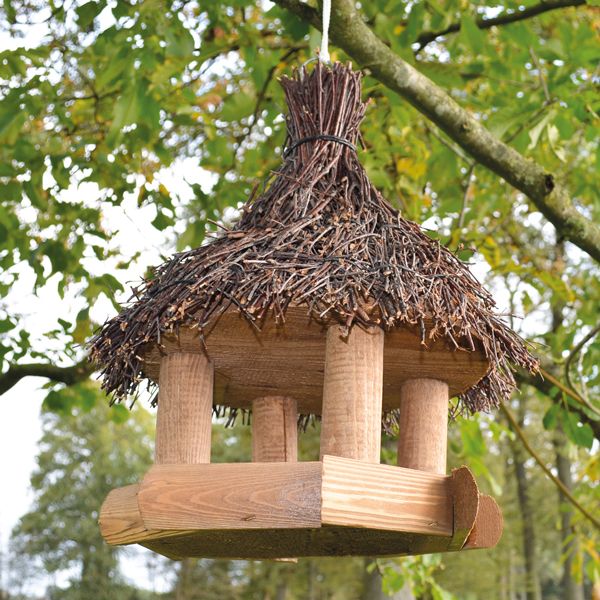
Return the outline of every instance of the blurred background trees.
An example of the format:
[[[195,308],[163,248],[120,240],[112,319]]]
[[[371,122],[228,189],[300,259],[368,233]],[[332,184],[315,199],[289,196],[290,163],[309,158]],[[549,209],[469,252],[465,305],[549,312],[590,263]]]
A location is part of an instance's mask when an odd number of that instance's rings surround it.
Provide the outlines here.
[[[506,528],[498,548],[482,552],[374,562],[362,559],[302,560],[295,564],[186,561],[177,567],[158,561],[148,571],[167,582],[164,598],[310,598],[375,598],[373,589],[423,598],[582,599],[600,582],[600,532],[590,517],[600,519],[599,294],[600,212],[600,8],[597,0],[564,0],[493,3],[464,0],[376,0],[360,3],[360,23],[352,19],[355,5],[347,0],[333,0],[332,57],[364,70],[364,96],[372,98],[362,130],[367,150],[359,155],[374,183],[389,201],[469,262],[498,298],[500,308],[518,331],[538,345],[544,379],[517,373],[522,391],[508,407],[518,432],[503,411],[450,424],[450,466],[468,464],[501,502]],[[130,288],[149,266],[172,252],[202,244],[214,221],[231,222],[253,188],[280,164],[285,132],[279,78],[311,57],[320,42],[320,4],[293,0],[254,3],[171,0],[4,0],[0,17],[0,393],[9,398],[21,378],[45,377],[44,433],[32,482],[36,502],[23,517],[4,556],[0,587],[17,598],[34,570],[67,574],[48,594],[57,598],[146,598],[154,594],[136,588],[115,553],[102,543],[95,523],[98,506],[109,489],[137,480],[151,460],[152,419],[142,408],[106,407],[81,348],[97,324],[131,296]],[[215,423],[214,460],[248,460],[248,429],[240,424],[230,431]],[[319,427],[300,437],[306,459],[315,456]],[[22,302],[28,294],[39,296],[43,316],[31,314]],[[150,251],[123,242],[143,227]],[[574,496],[576,507],[542,471],[544,464]],[[393,463],[394,440],[384,442],[383,459]],[[537,462],[523,443],[520,432],[540,458]]]

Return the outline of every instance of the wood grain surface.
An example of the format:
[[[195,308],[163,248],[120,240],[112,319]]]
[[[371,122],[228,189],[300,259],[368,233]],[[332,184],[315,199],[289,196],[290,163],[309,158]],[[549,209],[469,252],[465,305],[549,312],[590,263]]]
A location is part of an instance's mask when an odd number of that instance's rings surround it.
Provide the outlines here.
[[[492,548],[498,543],[501,537],[503,529],[503,518],[500,510],[495,500],[491,497],[486,495],[480,494],[479,501],[479,508],[475,524],[462,549]]]
[[[327,336],[321,432],[320,454],[338,456],[376,464],[380,462],[384,335],[380,328],[361,329],[355,326],[347,337],[343,337],[338,326],[334,325],[329,328]]]
[[[297,463],[248,463],[189,465],[154,465],[143,479],[138,498],[141,515],[147,529],[187,530],[192,529],[238,529],[306,527],[320,527],[320,503],[321,465],[317,462]]]
[[[252,408],[252,462],[297,462],[297,444],[298,420],[297,403],[293,398],[279,397],[266,397],[253,400]]]
[[[467,538],[474,526],[477,518],[480,496],[475,478],[471,472],[467,467],[464,466],[458,469],[453,469],[452,474],[453,506],[453,512],[454,518],[452,539],[448,547],[448,551],[460,550],[463,546]]]
[[[125,544],[138,542],[146,531],[138,506],[137,498],[140,486],[136,484],[112,490],[109,494],[102,505],[99,516],[99,523],[102,535],[108,544]]]
[[[156,531],[147,529],[144,523],[139,509],[138,498],[140,483],[112,490],[102,505],[99,517],[99,525],[105,541],[110,545],[127,545],[163,537],[167,537],[183,533],[182,531],[160,530]],[[184,533],[193,533],[191,530]]]
[[[285,323],[276,324],[269,313],[261,324],[263,328],[260,332],[234,309],[230,309],[204,332],[209,354],[215,364],[215,381],[214,400],[215,404],[249,409],[254,398],[270,396],[291,396],[297,399],[299,413],[321,414],[327,329],[335,321],[309,319],[305,306],[292,306],[287,310]],[[477,352],[454,352],[450,343],[443,339],[427,340],[427,346],[421,345],[420,329],[403,326],[385,333],[383,393],[384,411],[400,407],[400,386],[403,381],[418,378],[442,379],[448,382],[451,396],[456,395],[478,382],[490,369],[481,345],[476,341]],[[159,377],[161,355],[173,352],[205,353],[197,329],[181,325],[178,336],[162,334],[160,347],[155,343],[149,344],[144,351],[144,374],[157,382]]]
[[[324,525],[343,525],[451,537],[453,532],[452,479],[448,477],[385,465],[372,465],[326,455],[323,459],[323,473],[321,519]],[[446,547],[450,540],[446,539]]]
[[[141,484],[112,491],[101,508],[100,524],[103,535],[110,545],[137,543],[171,558],[194,557],[258,560],[274,560],[294,556],[399,556],[459,550],[466,531],[470,531],[463,549],[492,547],[499,541],[502,530],[502,517],[495,501],[488,496],[478,495],[478,502],[472,500],[477,488],[472,475],[466,467],[457,470],[449,477],[386,465],[376,465],[325,455],[323,463],[251,463],[183,465],[154,465]]]
[[[443,552],[448,545],[448,537],[349,527],[337,527],[333,526],[314,529],[266,529],[223,531],[213,530],[145,542],[144,546],[161,553],[182,556],[231,559],[262,560],[281,557],[292,550],[297,557],[350,556],[387,557]]]
[[[161,358],[160,386],[156,429],[155,464],[187,464],[210,463],[214,370],[212,362],[202,354],[172,353]]]
[[[433,473],[446,475],[448,412],[448,403],[449,399],[447,383],[436,379],[414,379],[401,383],[401,404],[399,430],[398,461],[398,466]]]

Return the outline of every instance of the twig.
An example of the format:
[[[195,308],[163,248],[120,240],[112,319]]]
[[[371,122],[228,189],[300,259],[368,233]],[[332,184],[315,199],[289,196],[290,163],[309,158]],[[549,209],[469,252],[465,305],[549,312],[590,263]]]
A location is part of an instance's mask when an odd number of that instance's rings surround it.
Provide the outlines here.
[[[474,21],[478,28],[485,29],[495,26],[499,26],[527,19],[547,11],[573,6],[579,6],[585,4],[585,0],[545,0],[540,3],[512,13],[505,12],[495,17],[486,19],[482,18]],[[455,22],[444,30],[433,32],[428,31],[420,33],[416,41],[419,45],[421,49],[429,43],[442,36],[452,33],[460,31],[461,27],[461,22]]]
[[[524,88],[535,90],[539,89],[539,84],[535,84],[523,82],[520,82],[513,80],[504,79],[493,77],[484,73],[475,73],[459,72],[459,75],[464,79],[468,79],[472,80],[481,78],[486,79],[497,82]]]
[[[600,521],[596,518],[578,502],[572,494],[566,487],[552,472],[546,465],[538,454],[530,444],[521,428],[518,424],[512,413],[503,402],[500,407],[507,417],[513,429],[520,439],[527,450],[540,466],[549,478],[561,491],[574,507],[578,509],[599,531],[600,529]]]
[[[600,75],[600,60],[592,74],[592,75],[577,88],[577,92],[583,91],[591,82]]]
[[[543,73],[542,68],[537,58],[531,45],[528,46],[530,55],[535,66],[538,72],[538,74],[545,96],[546,100],[546,104],[550,103],[551,100],[547,86]]]
[[[467,178],[467,185],[466,185],[463,197],[462,207],[458,223],[458,229],[462,230],[464,223],[466,212],[468,205],[468,199],[469,195],[472,185],[472,181],[477,163],[474,161],[470,168]]]
[[[552,101],[544,105],[544,107],[537,112],[529,119],[522,125],[518,127],[514,134],[509,137],[508,139],[504,140],[504,143],[509,144],[513,140],[527,127],[546,111],[547,108],[557,101]]]
[[[595,337],[598,332],[600,332],[600,322],[573,348],[573,349],[565,361],[565,376],[570,388],[576,392],[585,400],[588,401],[583,403],[589,408],[593,409],[582,390],[579,390],[572,380],[570,374],[570,369],[571,363],[586,343]],[[600,415],[600,411],[594,411],[596,412]]]
[[[540,367],[539,371],[542,376],[550,381],[565,393],[584,406],[593,412],[600,416],[600,410],[595,407],[589,403],[580,395],[575,391],[573,391],[565,386],[558,380],[544,370]]]
[[[475,164],[475,161],[467,156],[460,148],[439,134],[436,130],[425,123],[427,130],[435,136],[440,142],[446,146],[451,150],[471,167]]]

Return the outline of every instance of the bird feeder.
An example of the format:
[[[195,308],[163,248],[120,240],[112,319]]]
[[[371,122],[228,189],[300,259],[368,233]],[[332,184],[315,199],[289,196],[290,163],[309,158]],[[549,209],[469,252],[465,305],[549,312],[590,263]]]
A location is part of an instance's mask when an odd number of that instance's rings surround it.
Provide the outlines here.
[[[103,387],[119,400],[131,395],[145,378],[158,385],[155,463],[140,484],[112,490],[101,509],[100,526],[105,540],[112,545],[137,543],[172,558],[196,557],[263,560],[313,556],[399,556],[495,546],[502,531],[502,518],[495,500],[479,493],[474,477],[465,466],[447,475],[446,456],[449,398],[458,397],[459,406],[474,413],[508,398],[514,385],[511,363],[535,370],[537,363],[518,336],[493,313],[493,301],[457,256],[401,216],[374,188],[356,154],[366,105],[361,102],[360,74],[338,63],[331,68],[318,64],[310,75],[305,68],[282,80],[288,106],[285,160],[255,200],[253,192],[234,228],[221,231],[210,243],[175,256],[137,291],[134,301],[104,325],[91,343],[91,356],[103,369]],[[252,413],[252,463],[211,464],[211,416],[215,409]],[[321,418],[321,450],[318,462],[297,462],[297,430],[311,414]],[[398,430],[398,466],[379,464],[382,427]]]

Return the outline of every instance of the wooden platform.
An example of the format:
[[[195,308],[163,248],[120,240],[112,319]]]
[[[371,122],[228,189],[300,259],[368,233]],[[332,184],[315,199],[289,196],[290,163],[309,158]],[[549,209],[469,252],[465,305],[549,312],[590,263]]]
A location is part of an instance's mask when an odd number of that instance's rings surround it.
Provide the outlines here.
[[[261,325],[261,332],[236,310],[229,310],[204,332],[209,355],[215,367],[214,404],[250,409],[252,401],[259,397],[292,395],[297,400],[299,414],[321,414],[327,329],[333,321],[309,319],[306,306],[294,306],[287,309],[286,323],[277,325],[270,315]],[[488,373],[490,365],[479,341],[475,338],[475,352],[455,351],[450,341],[440,338],[434,341],[427,339],[427,346],[422,346],[420,328],[403,326],[385,333],[383,388],[383,411],[399,408],[401,383],[407,380],[428,378],[446,381],[452,398],[475,384]],[[149,344],[144,351],[144,375],[158,383],[161,355],[173,352],[187,352],[206,353],[196,329],[181,326],[178,336],[161,335],[161,346],[156,343]],[[459,340],[462,346],[470,348],[468,340]]]
[[[495,546],[502,532],[502,517],[494,500],[479,493],[474,477],[466,467],[454,471],[449,477],[386,465],[370,464],[326,455],[322,462],[159,465],[152,467],[141,483],[112,491],[104,502],[100,515],[100,527],[107,544],[116,545],[138,543],[173,559],[193,557],[266,560],[289,557],[330,556],[401,556]]]

